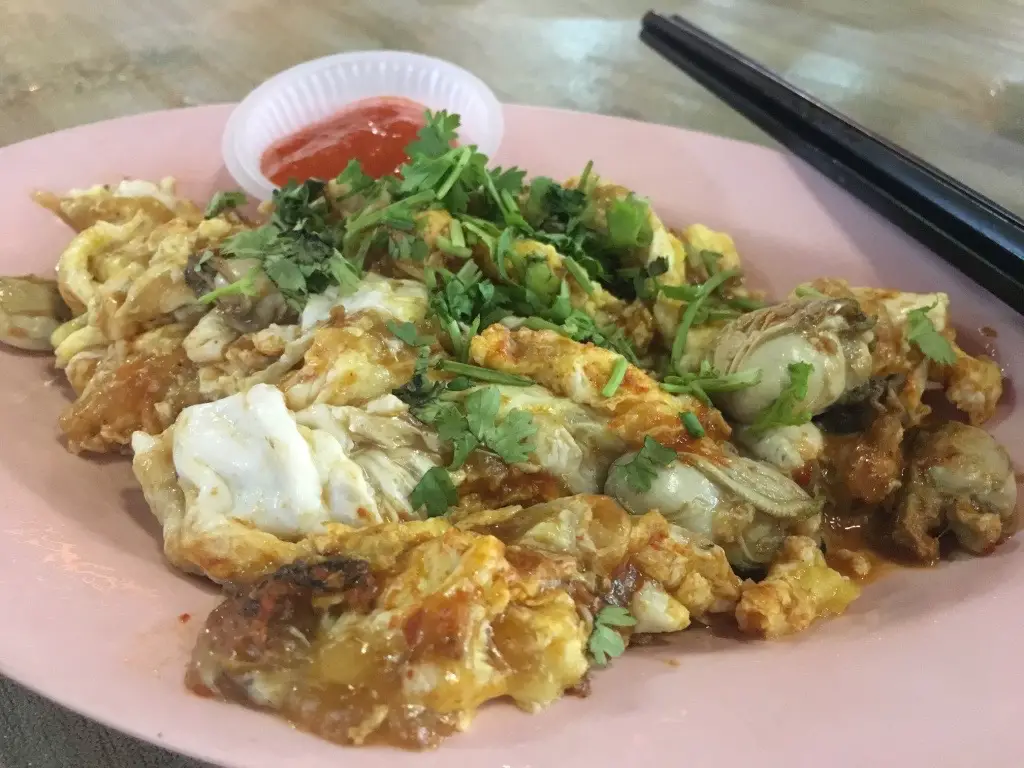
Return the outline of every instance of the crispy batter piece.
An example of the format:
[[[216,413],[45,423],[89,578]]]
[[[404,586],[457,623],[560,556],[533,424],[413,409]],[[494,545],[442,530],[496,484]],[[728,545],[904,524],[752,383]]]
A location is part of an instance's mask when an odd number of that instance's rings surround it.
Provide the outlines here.
[[[830,568],[815,541],[807,537],[789,537],[769,570],[767,577],[759,583],[745,582],[735,613],[737,622],[743,632],[771,639],[798,632],[807,628],[817,619],[841,614],[860,593],[860,588],[847,577]]]
[[[1007,452],[982,429],[950,421],[934,430],[919,433],[914,443],[903,489],[895,501],[893,539],[900,548],[916,560],[927,563],[936,561],[939,556],[939,537],[947,530],[951,531],[963,548],[974,554],[988,554],[1014,530],[1017,494],[1016,479]]]

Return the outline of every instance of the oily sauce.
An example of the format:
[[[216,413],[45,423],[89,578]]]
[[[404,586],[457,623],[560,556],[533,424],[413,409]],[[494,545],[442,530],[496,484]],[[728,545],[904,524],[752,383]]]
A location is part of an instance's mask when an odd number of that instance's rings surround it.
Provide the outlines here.
[[[379,97],[356,102],[336,114],[280,140],[265,151],[261,159],[261,170],[274,184],[283,185],[292,179],[301,182],[312,178],[329,179],[335,177],[354,159],[360,161],[364,172],[374,178],[396,173],[398,168],[408,160],[405,149],[425,124],[425,107],[413,101],[397,97]]]

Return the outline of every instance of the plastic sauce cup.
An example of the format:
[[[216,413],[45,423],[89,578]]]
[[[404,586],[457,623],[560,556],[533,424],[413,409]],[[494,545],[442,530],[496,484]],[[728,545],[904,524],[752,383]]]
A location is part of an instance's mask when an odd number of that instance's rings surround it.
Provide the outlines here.
[[[222,149],[225,166],[236,181],[248,194],[260,200],[268,200],[276,186],[261,172],[261,160],[266,150],[277,141],[333,115],[352,103],[375,97],[392,96],[410,99],[433,111],[445,110],[461,115],[460,143],[477,145],[482,153],[492,156],[500,144],[504,128],[502,107],[489,87],[471,73],[451,63],[428,56],[399,51],[367,51],[332,55],[303,63],[277,74],[253,90],[232,112],[223,134]]]

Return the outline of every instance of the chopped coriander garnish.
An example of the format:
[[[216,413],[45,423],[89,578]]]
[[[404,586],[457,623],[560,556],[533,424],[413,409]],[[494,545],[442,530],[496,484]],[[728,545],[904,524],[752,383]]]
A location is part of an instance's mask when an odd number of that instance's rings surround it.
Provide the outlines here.
[[[580,176],[577,184],[577,188],[586,194],[589,194],[589,182],[593,167],[593,161],[589,160],[586,165]]]
[[[631,282],[631,287],[637,299],[654,299],[662,288],[657,278],[668,271],[668,259],[659,256],[642,267],[634,267],[620,268],[617,273],[618,278]]]
[[[386,326],[394,335],[409,346],[418,347],[428,347],[436,342],[435,337],[425,336],[420,336],[416,326],[410,322],[405,322],[397,323],[394,321],[387,321]]]
[[[242,191],[218,191],[212,197],[205,211],[204,215],[206,219],[211,219],[227,211],[243,206],[248,202],[247,197]]]
[[[644,493],[650,490],[658,469],[669,465],[676,457],[676,453],[673,449],[663,446],[654,438],[648,435],[644,439],[643,445],[639,452],[629,461],[617,466],[615,471],[623,473],[624,478],[631,489],[640,493]]]
[[[346,196],[358,193],[374,185],[374,180],[363,172],[362,166],[358,160],[351,159],[345,168],[335,179],[335,183],[344,188],[344,193]]]
[[[611,658],[619,657],[626,650],[626,643],[617,628],[636,626],[636,620],[624,606],[606,605],[595,616],[593,628],[588,643],[588,649],[596,664],[600,666],[605,666]]]
[[[928,316],[928,312],[934,308],[935,304],[912,310],[907,314],[906,323],[906,339],[915,346],[929,359],[940,364],[949,365],[956,362],[956,354],[951,344],[936,328]]]
[[[730,307],[737,309],[743,312],[748,312],[763,308],[767,305],[763,302],[749,297],[737,296],[724,299],[723,302]]]
[[[436,245],[442,251],[450,255],[467,259],[473,255],[471,249],[465,246],[456,246],[450,239],[439,235],[436,239]]]
[[[207,304],[212,303],[225,296],[238,295],[242,295],[251,297],[257,295],[257,289],[255,283],[255,279],[259,272],[258,268],[254,267],[244,276],[238,280],[210,291],[196,299],[201,303]]]
[[[349,219],[346,225],[346,236],[350,236],[390,219],[407,219],[411,221],[411,212],[414,207],[421,204],[432,202],[436,196],[433,190],[428,189],[401,199],[384,207],[370,210],[356,217]]]
[[[699,252],[700,259],[709,277],[713,275],[719,271],[719,264],[723,254],[710,250],[704,249]]]
[[[824,298],[828,298],[826,295],[812,286],[804,284],[797,286],[794,290],[794,294],[799,298],[813,298],[817,299]]]
[[[636,197],[632,192],[625,197],[612,201],[607,213],[608,236],[612,245],[618,248],[641,248],[649,246],[653,237],[653,232],[649,219],[649,206],[647,202]]]
[[[659,288],[660,292],[668,298],[680,301],[691,302],[700,296],[701,285],[680,284],[682,285],[661,285]]]
[[[449,226],[449,238],[452,245],[458,248],[462,248],[466,246],[465,238],[462,226],[458,219],[453,218]]]
[[[443,516],[458,500],[458,494],[448,471],[441,467],[432,467],[422,477],[409,495],[409,501],[414,511],[424,507],[428,518]]]
[[[439,370],[467,377],[475,380],[493,384],[516,386],[531,386],[535,384],[531,379],[478,366],[450,360],[441,360],[438,364]]]
[[[494,253],[498,232],[488,230],[495,229],[490,223],[472,219],[468,217],[463,217],[462,221],[462,225],[464,232],[475,238],[485,246],[488,252]]]
[[[343,294],[356,289],[361,276],[361,268],[346,258],[342,252],[344,224],[332,216],[326,193],[326,183],[316,180],[309,180],[301,184],[290,182],[272,195],[275,207],[269,223],[256,229],[243,231],[224,242],[220,249],[221,256],[257,259],[269,279],[273,281],[292,307],[300,311],[310,295],[321,293],[332,285],[337,285]]]
[[[810,422],[812,415],[809,410],[799,406],[807,396],[810,376],[814,369],[813,365],[805,362],[790,363],[788,369],[790,376],[789,384],[783,388],[776,400],[765,408],[755,419],[749,430],[755,434],[761,434],[772,429],[788,426],[797,426]]]
[[[698,439],[704,437],[706,433],[697,416],[691,411],[680,412],[679,417],[683,425],[686,429],[690,436]]]
[[[607,398],[614,396],[624,379],[629,366],[628,360],[620,357],[616,362],[606,384],[602,390],[602,395]]]
[[[459,469],[473,450],[480,448],[489,451],[510,464],[526,461],[535,446],[531,441],[537,430],[529,412],[517,408],[510,409],[502,420],[497,419],[501,404],[501,393],[495,386],[485,386],[469,392],[463,400],[440,400],[440,391],[435,390],[433,399],[419,401],[412,410],[414,416],[436,428],[439,439],[452,445],[453,454],[449,469]]]
[[[697,372],[666,376],[660,387],[666,391],[675,394],[690,394],[709,406],[713,405],[707,393],[739,391],[759,383],[762,375],[761,369],[749,369],[726,375],[719,372],[707,361],[702,361]]]
[[[467,261],[456,274],[442,269],[426,271],[425,279],[429,294],[429,308],[447,334],[456,358],[464,362],[468,360],[470,342],[480,328],[488,326],[511,313],[504,296],[497,293],[494,284],[482,277],[479,269],[473,261]]]
[[[568,271],[588,295],[594,293],[594,286],[589,276],[584,268],[574,259],[568,256],[563,256],[563,263]]]
[[[502,421],[496,423],[496,417],[500,406],[501,394],[493,385],[473,391],[466,397],[465,406],[468,424],[475,437],[486,447],[507,463],[511,464],[525,462],[534,448],[531,438],[536,434],[537,429],[529,412],[519,409],[511,409]]]
[[[712,293],[728,280],[738,275],[739,270],[725,270],[710,277],[707,281],[700,285],[699,290],[695,298],[688,303],[678,326],[671,350],[671,361],[674,367],[683,356],[685,352],[688,333],[695,320],[702,305]]]

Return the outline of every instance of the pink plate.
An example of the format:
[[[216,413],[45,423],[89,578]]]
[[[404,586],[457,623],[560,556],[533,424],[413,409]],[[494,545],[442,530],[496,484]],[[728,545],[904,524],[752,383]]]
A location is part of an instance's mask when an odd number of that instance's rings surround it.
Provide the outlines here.
[[[45,357],[3,353],[0,383],[0,487],[4,509],[0,521],[0,671],[79,712],[147,740],[227,766],[330,765],[353,759],[362,767],[591,768],[624,764],[833,768],[1020,765],[1024,748],[1024,694],[1013,673],[1024,639],[1024,560],[1014,540],[986,559],[961,559],[930,572],[904,570],[871,586],[848,614],[791,641],[768,643],[717,639],[704,632],[685,633],[667,647],[634,651],[595,679],[590,699],[568,698],[541,715],[527,716],[504,704],[485,708],[471,731],[424,755],[372,748],[348,754],[265,715],[191,696],[182,686],[182,672],[193,638],[216,599],[213,588],[172,571],[161,558],[158,533],[124,460],[92,461],[68,455],[58,443],[55,422],[67,395]],[[656,125],[545,109],[510,106],[500,162],[558,178],[572,175],[591,158],[601,173],[652,198],[661,217],[673,225],[699,221],[734,234],[753,282],[781,294],[799,281],[827,274],[870,285],[949,292],[962,337],[978,340],[980,326],[996,328],[1000,355],[1011,380],[1024,381],[1024,326],[1008,309],[795,161],[763,148]],[[71,233],[29,198],[35,188],[59,190],[127,177],[178,177],[184,193],[200,198],[231,184],[220,161],[220,135],[230,108],[217,106],[143,115],[77,128],[0,150],[0,273],[50,272]],[[1019,466],[1024,458],[1024,408],[1012,413],[1012,386],[993,428]]]

